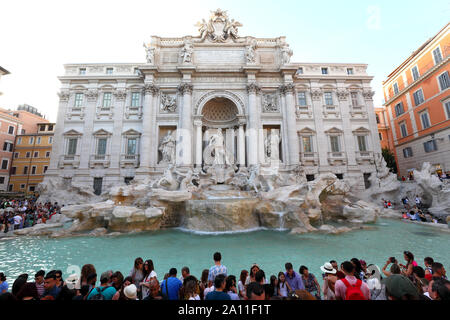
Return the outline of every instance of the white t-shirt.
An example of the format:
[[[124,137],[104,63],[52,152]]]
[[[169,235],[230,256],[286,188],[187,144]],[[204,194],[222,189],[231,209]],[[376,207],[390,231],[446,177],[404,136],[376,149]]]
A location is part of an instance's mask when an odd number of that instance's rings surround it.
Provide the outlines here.
[[[201,300],[199,296],[200,295],[195,295],[194,297],[190,297],[189,300]]]
[[[204,296],[205,298],[207,294],[211,292],[215,291],[215,289],[214,285],[209,288],[206,288],[204,291]]]
[[[288,289],[286,283],[283,284],[285,285],[281,284],[280,283],[279,290],[279,296],[286,297],[288,296]]]
[[[150,282],[150,279],[155,278],[157,278],[157,275],[155,271],[152,271],[147,277],[143,279],[143,282],[148,283]],[[142,286],[142,297],[145,298],[149,293],[149,288],[145,286]]]
[[[241,283],[243,282],[239,280],[238,285],[238,289],[242,296],[243,294],[244,296],[245,291],[245,287],[243,283]]]
[[[239,296],[237,296],[239,295],[233,292],[234,291],[229,291],[227,294],[230,296],[231,300],[240,300]]]
[[[22,219],[22,217],[18,215],[14,217],[14,223],[15,225],[19,225],[21,223]]]

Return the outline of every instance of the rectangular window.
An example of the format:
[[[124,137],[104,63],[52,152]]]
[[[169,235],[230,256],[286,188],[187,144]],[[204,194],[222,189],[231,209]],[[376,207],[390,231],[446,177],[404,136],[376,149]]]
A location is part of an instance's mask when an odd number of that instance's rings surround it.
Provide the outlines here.
[[[28,166],[24,166],[23,170],[23,174],[27,174],[28,172]]]
[[[402,137],[406,137],[408,135],[407,131],[407,127],[405,122],[402,122],[400,125],[400,126]]]
[[[446,102],[445,105],[446,112],[448,120],[449,118],[450,120],[450,101],[448,102]]]
[[[41,125],[39,131],[45,131],[45,125]]]
[[[435,65],[440,63],[442,61],[442,57],[441,52],[439,47],[434,50],[433,51],[433,55],[435,63]]]
[[[111,106],[112,98],[112,93],[110,92],[105,92],[103,96],[103,98],[102,107],[103,107],[107,108]]]
[[[26,152],[26,158],[30,158],[31,154],[30,152]]]
[[[404,113],[403,103],[402,102],[398,103],[395,107],[395,112],[397,117]]]
[[[49,125],[48,127],[48,131],[53,131],[53,125]]]
[[[50,151],[47,151],[45,157],[48,158],[50,157]]]
[[[39,152],[34,152],[34,158],[39,158]]]
[[[394,94],[398,94],[399,93],[398,84],[396,83],[395,82],[393,86]]]
[[[378,114],[376,114],[376,120],[377,124],[380,124],[380,119]]]
[[[298,102],[299,106],[306,106],[307,104],[306,96],[306,92],[298,92]]]
[[[326,75],[327,73],[328,75],[328,68],[321,68],[322,74]]]
[[[86,68],[80,68],[79,71],[80,76],[81,75],[85,75],[86,73]]]
[[[131,102],[131,106],[134,107],[139,107],[140,105],[140,98],[141,94],[138,92],[134,92],[132,93]]]
[[[429,141],[424,143],[424,148],[425,152],[429,153],[430,152],[436,151],[437,149],[437,145],[435,140],[431,140]]]
[[[359,151],[363,151],[361,152],[367,151],[366,138],[366,136],[357,136]]]
[[[43,173],[46,173],[47,169],[48,171],[48,166],[44,166],[43,169]]]
[[[13,144],[8,142],[4,142],[3,151],[7,151],[12,152],[13,148]]]
[[[412,73],[413,80],[416,81],[418,78],[419,80],[420,75],[419,74],[418,67],[416,66],[414,66],[411,71]]]
[[[8,191],[12,191],[13,190],[13,186],[11,183],[8,187]]]
[[[312,143],[312,137],[310,136],[303,136],[302,139],[303,146],[303,150],[305,153],[309,153],[313,152]]]
[[[17,152],[14,153],[14,157],[16,160],[19,156],[19,153]]]
[[[439,79],[439,82],[441,90],[442,91],[446,89],[450,86],[450,82],[449,73],[447,70],[446,72],[440,75],[438,79]]]
[[[383,139],[382,135],[383,134],[379,133],[379,140],[382,141]]]
[[[101,138],[99,139],[98,140],[97,151],[97,155],[104,155],[106,154],[106,150],[107,140],[106,138]]]
[[[423,129],[429,128],[431,125],[430,126],[430,121],[428,112],[422,112],[420,115],[421,120]]]
[[[9,126],[8,131],[8,133],[12,135],[13,133],[14,135],[14,127],[13,126]]]
[[[102,186],[103,178],[94,178],[94,187],[93,185],[94,190],[94,194],[99,195],[101,195],[102,191]]]
[[[25,189],[25,184],[21,184],[20,187],[20,189]]]
[[[36,186],[29,186],[29,192],[35,192],[35,190]]]
[[[127,150],[127,154],[130,155],[135,155],[137,150],[137,139],[135,138],[131,138],[133,139],[128,139]]]
[[[33,144],[34,142],[34,137],[30,137],[29,140],[29,144]]]
[[[0,184],[4,184],[5,182],[5,177],[0,177]]]
[[[404,158],[408,158],[413,156],[412,148],[410,147],[405,148],[403,150]]]
[[[358,105],[357,92],[351,92],[351,96],[352,104],[353,107],[358,107]]]
[[[303,74],[303,67],[300,67],[297,71],[296,73],[299,74]]]
[[[326,92],[324,93],[325,101],[326,105],[333,105],[333,101],[332,94],[331,92]]]
[[[113,74],[113,68],[106,68],[106,74]]]
[[[3,170],[7,170],[8,168],[8,162],[10,161],[6,160],[2,160],[2,164],[1,169]]]
[[[41,137],[37,137],[36,144],[40,144],[41,142]]]
[[[76,154],[77,146],[77,138],[70,138],[68,141],[68,155],[74,155]]]
[[[17,145],[20,145],[22,142],[22,137],[18,137],[17,140]]]
[[[84,95],[83,93],[77,93],[75,94],[74,107],[81,107],[83,103]]]
[[[17,174],[16,173],[17,168],[16,167],[12,167],[11,170],[11,174],[13,175]]]
[[[423,103],[424,102],[424,98],[422,89],[420,89],[413,93],[413,94],[415,105],[417,106]]]
[[[36,174],[36,166],[32,166],[31,174],[34,175]]]
[[[340,152],[339,136],[330,136],[331,150],[333,152]]]
[[[347,74],[349,75],[353,75],[354,74],[353,69],[354,68],[347,68]]]
[[[48,139],[48,143],[51,144],[53,143],[53,137],[49,137]]]

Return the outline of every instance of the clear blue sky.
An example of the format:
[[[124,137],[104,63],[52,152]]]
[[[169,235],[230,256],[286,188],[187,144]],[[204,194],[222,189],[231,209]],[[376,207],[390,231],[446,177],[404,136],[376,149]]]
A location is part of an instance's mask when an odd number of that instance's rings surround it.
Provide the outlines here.
[[[382,105],[381,83],[388,74],[429,38],[435,34],[450,20],[450,0],[416,1],[351,1],[239,0],[167,0],[163,1],[137,0],[63,0],[59,1],[41,0],[2,0],[0,4],[0,65],[12,73],[0,80],[0,107],[15,109],[18,104],[26,103],[34,106],[55,122],[58,103],[57,94],[60,84],[56,77],[63,74],[63,63],[110,62],[145,62],[145,53],[141,43],[149,40],[151,35],[172,36],[197,35],[196,22],[208,17],[211,11],[220,8],[227,11],[230,17],[240,21],[244,26],[238,31],[241,36],[272,37],[285,36],[294,51],[293,62],[346,62],[365,63],[369,65],[368,73],[375,77],[371,85],[376,92],[375,105]]]

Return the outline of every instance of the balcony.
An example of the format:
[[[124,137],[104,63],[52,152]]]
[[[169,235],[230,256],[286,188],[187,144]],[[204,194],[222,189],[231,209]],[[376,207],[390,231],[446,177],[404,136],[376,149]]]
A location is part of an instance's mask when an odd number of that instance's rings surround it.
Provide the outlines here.
[[[340,112],[338,106],[334,105],[323,105],[323,114],[324,118],[329,119],[336,119],[340,118]]]
[[[347,157],[345,152],[328,152],[328,162],[332,165],[346,165],[347,163]]]
[[[80,156],[78,155],[61,155],[60,158],[58,166],[61,169],[65,167],[66,166],[71,166],[74,168],[78,168],[80,164]]]
[[[97,119],[101,119],[102,117],[106,117],[110,119],[114,118],[113,117],[114,111],[114,107],[110,106],[112,107],[97,107],[97,111],[96,115]]]
[[[319,164],[319,160],[318,153],[316,152],[302,152],[304,153],[300,153],[300,157],[302,165],[311,165],[316,166]]]
[[[85,114],[85,107],[75,106],[70,108],[66,114],[66,116],[68,120],[72,120],[73,117],[79,117],[81,121],[82,119],[83,121]]]
[[[138,119],[142,119],[142,106],[127,106],[125,112],[125,118],[128,119],[132,116],[136,116]]]
[[[375,163],[373,151],[356,151],[356,162],[361,165],[362,164],[366,163],[364,162],[370,162],[368,163],[373,164]]]
[[[120,158],[120,164],[121,168],[125,168],[128,165],[135,166],[133,167],[138,168],[140,163],[140,156],[138,155],[136,155],[122,154]]]
[[[105,168],[109,168],[110,164],[110,155],[91,155],[90,158],[89,164],[90,168],[93,168],[97,165],[103,166]]]
[[[313,111],[311,106],[307,105],[308,106],[303,106],[297,105],[296,108],[296,113],[297,119],[302,119],[309,118],[309,119],[313,118]]]
[[[366,111],[365,106],[351,106],[349,107],[351,118],[367,119],[368,115]]]

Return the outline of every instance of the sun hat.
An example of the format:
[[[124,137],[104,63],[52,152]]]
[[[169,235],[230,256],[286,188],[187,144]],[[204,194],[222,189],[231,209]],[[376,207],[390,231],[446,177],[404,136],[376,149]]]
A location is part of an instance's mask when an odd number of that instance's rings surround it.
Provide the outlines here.
[[[332,263],[327,262],[322,266],[320,267],[321,271],[325,273],[336,274],[337,271],[333,267],[331,264]]]
[[[419,296],[419,292],[411,280],[409,280],[405,275],[395,274],[390,276],[382,281],[385,284],[386,288],[390,295],[400,300],[404,295]]]
[[[137,287],[133,284],[129,285],[124,288],[124,295],[129,299],[133,300],[137,300]]]
[[[66,284],[68,288],[68,289],[72,290],[75,289],[80,290],[80,286],[79,277],[77,274],[72,274],[66,278]]]

